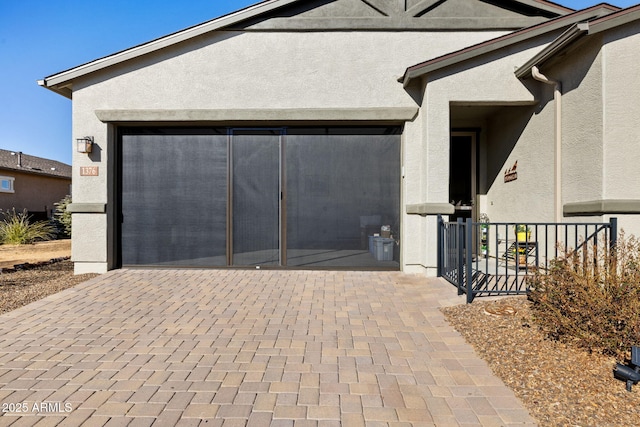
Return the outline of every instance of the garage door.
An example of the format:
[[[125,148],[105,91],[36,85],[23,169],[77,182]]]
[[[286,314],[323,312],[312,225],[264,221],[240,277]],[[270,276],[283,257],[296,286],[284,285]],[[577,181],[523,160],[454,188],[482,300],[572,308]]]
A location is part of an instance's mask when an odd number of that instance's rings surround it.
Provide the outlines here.
[[[400,156],[400,129],[393,127],[323,127],[315,128],[240,129],[216,128],[125,128],[120,130],[119,144],[120,186],[122,218],[119,243],[122,266],[256,267],[335,268],[399,268]]]

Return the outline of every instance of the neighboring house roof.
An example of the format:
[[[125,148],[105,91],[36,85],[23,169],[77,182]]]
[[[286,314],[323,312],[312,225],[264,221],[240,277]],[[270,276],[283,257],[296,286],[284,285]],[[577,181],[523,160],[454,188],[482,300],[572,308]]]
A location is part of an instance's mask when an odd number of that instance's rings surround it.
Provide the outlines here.
[[[320,3],[337,3],[337,0],[324,1],[310,0],[266,0],[254,5],[209,21],[137,46],[113,54],[52,75],[40,80],[38,84],[68,98],[72,97],[72,80],[177,44],[213,31],[224,29],[237,29],[241,23],[254,23],[280,9],[287,7],[313,6]],[[419,0],[401,10],[389,0],[362,0],[360,1],[385,18],[405,17],[417,17],[416,21],[426,22],[422,14],[447,4],[446,0]],[[487,2],[477,1],[478,5],[492,3],[504,6],[524,8],[530,11],[537,11],[539,21],[568,13],[574,10],[555,3],[543,0],[492,0]],[[325,27],[309,28],[292,27],[302,31],[306,30],[317,31],[332,29],[346,29],[340,26],[331,28],[330,22],[344,22],[360,24],[370,25],[372,20],[349,17],[344,20],[329,17],[322,22]],[[494,24],[505,28],[516,29],[519,21],[513,17],[495,19]],[[445,18],[439,18],[446,25],[464,25],[472,20],[465,17],[452,21]],[[387,19],[388,29],[402,30],[407,28],[397,28],[398,22],[407,22],[401,20]],[[312,19],[304,18],[298,25],[310,25]],[[530,21],[520,26],[529,25]],[[344,7],[348,10],[354,6]],[[291,19],[287,15],[284,20]],[[266,30],[279,29],[275,27]],[[481,26],[484,21],[479,21]],[[263,28],[258,25],[257,29]]]
[[[0,171],[7,170],[35,174],[70,179],[72,175],[72,170],[71,166],[61,162],[29,155],[16,151],[12,151],[0,149]]]
[[[497,51],[504,48],[541,35],[564,28],[576,23],[608,15],[621,9],[604,3],[566,15],[489,40],[409,67],[400,80],[406,87],[412,79],[418,78],[437,70],[469,60],[488,53]]]
[[[640,20],[640,5],[636,5],[587,22],[581,22],[574,25],[566,31],[544,49],[537,54],[526,63],[516,70],[515,75],[519,78],[526,78],[531,76],[531,71],[534,66],[539,67],[545,63],[553,59],[583,38],[598,33],[636,21]]]

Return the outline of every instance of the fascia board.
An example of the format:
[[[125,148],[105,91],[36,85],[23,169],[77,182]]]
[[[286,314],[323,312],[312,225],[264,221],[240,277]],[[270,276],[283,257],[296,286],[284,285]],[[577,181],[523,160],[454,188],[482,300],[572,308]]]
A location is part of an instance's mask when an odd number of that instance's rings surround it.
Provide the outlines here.
[[[516,70],[515,75],[520,79],[530,77],[532,66],[539,66],[567,48],[573,43],[584,36],[591,35],[639,20],[640,20],[640,4],[605,16],[591,21],[579,23],[575,25],[555,40],[548,46]]]
[[[81,65],[45,78],[43,86],[53,90],[53,86],[59,85],[82,76],[146,54],[154,52],[209,32],[215,31],[288,5],[301,0],[267,0],[241,10],[160,38]]]
[[[604,31],[639,20],[640,20],[640,4],[635,6],[631,7],[593,21],[591,23],[589,30],[589,34],[595,34]]]
[[[601,4],[596,6],[564,16],[493,39],[469,47],[407,68],[403,77],[398,80],[407,87],[411,79],[423,76],[437,70],[460,63],[465,61],[518,43],[571,25],[577,22],[584,21],[591,19],[604,13],[609,13],[620,10],[616,7],[604,4]]]
[[[492,52],[553,30],[557,28],[545,28],[545,31],[538,31],[533,34],[523,31],[511,33],[499,39],[494,39],[487,42],[472,46],[472,47],[437,58],[430,63],[426,63],[413,69],[408,68],[402,80],[406,88],[410,80],[423,76],[437,70]]]
[[[72,91],[69,87],[68,85],[57,87],[59,86],[48,87],[45,81],[46,80],[38,80],[37,82],[39,86],[43,87],[67,98],[72,99]]]
[[[570,29],[566,31],[544,49],[529,60],[515,71],[516,77],[520,79],[528,77],[531,75],[531,71],[534,66],[538,66],[562,51],[575,41],[587,33],[589,29],[589,22],[583,22],[573,25]]]

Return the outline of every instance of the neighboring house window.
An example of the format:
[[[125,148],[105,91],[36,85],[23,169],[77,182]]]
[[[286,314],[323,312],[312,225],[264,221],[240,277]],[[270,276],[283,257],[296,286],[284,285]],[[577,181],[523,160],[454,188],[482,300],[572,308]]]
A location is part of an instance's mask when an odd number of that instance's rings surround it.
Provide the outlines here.
[[[15,178],[11,177],[0,176],[0,192],[10,193],[14,193],[14,179]]]

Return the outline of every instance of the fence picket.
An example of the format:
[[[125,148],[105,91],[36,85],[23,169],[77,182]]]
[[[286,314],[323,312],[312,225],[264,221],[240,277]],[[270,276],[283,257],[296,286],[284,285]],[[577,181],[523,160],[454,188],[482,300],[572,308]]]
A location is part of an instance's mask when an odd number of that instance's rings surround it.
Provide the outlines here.
[[[587,245],[592,245],[596,254],[599,250],[611,251],[617,242],[617,218],[611,218],[609,223],[528,223],[520,222],[498,223],[475,223],[468,219],[464,223],[460,217],[456,222],[445,222],[442,216],[438,216],[437,245],[437,276],[442,277],[458,288],[459,296],[466,292],[468,304],[477,296],[486,295],[515,295],[526,294],[528,290],[528,281],[536,272],[547,271],[550,267],[550,261],[559,257],[560,248],[567,254],[574,256],[588,256]],[[525,241],[518,240],[518,234],[514,233],[515,239],[509,239],[510,230],[514,230],[517,225],[524,225]],[[479,237],[483,230],[479,227],[486,227],[486,254]],[[550,240],[549,227],[553,230],[553,240]],[[490,242],[495,242],[492,250]],[[484,262],[480,262],[481,257],[485,257]]]

